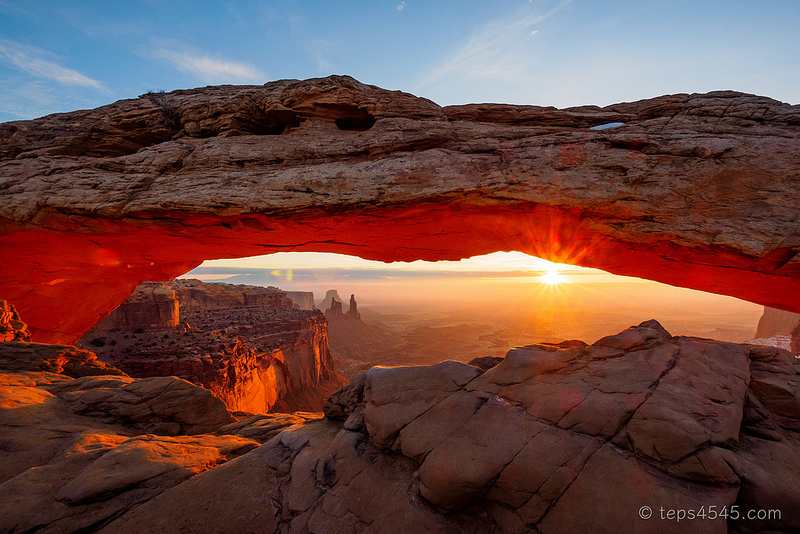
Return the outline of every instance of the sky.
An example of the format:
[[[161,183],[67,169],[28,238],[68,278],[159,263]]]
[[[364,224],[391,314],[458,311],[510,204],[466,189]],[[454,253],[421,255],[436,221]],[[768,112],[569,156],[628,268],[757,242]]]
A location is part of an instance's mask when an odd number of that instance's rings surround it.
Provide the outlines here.
[[[745,1],[729,0],[610,1],[594,0],[484,0],[476,1],[360,0],[346,2],[237,0],[233,1],[130,0],[126,2],[17,0],[0,0],[0,122],[95,107],[155,90],[170,90],[217,84],[262,84],[270,80],[348,74],[366,83],[407,91],[444,105],[474,102],[499,102],[564,107],[588,104],[606,105],[672,93],[730,89],[759,94],[794,104],[800,103],[800,3],[796,0]]]
[[[768,96],[794,104],[800,103],[800,0],[677,0],[440,0],[351,0],[347,2],[280,0],[185,1],[139,0],[104,2],[93,0],[0,0],[0,123],[99,106],[152,91],[180,89],[219,84],[260,84],[283,78],[301,79],[346,73],[363,82],[427,97],[442,105],[483,102],[568,106],[591,104],[604,105],[674,93],[731,89]],[[374,266],[356,259],[318,255],[271,256],[263,260],[241,260],[232,267],[262,267],[287,271],[309,265],[361,269],[380,267],[392,269],[485,270],[548,269],[548,265],[511,253],[460,264]],[[206,266],[219,267],[229,264],[209,262]]]

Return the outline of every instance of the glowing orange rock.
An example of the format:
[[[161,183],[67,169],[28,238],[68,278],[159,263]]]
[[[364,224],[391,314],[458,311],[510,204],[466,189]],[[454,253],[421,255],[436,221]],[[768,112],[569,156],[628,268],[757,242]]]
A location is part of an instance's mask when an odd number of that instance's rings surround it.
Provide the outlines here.
[[[361,84],[346,76],[302,81],[280,81],[261,86],[225,86],[174,92],[159,100],[143,97],[92,110],[0,125],[0,296],[17,306],[37,341],[71,343],[126,298],[142,280],[170,280],[208,259],[291,251],[339,252],[382,261],[455,259],[502,250],[517,250],[550,259],[737,297],[781,309],[800,312],[800,238],[796,228],[800,213],[800,108],[760,97],[730,92],[670,96],[600,108],[589,106],[567,109],[481,104],[442,108],[425,99]],[[624,125],[600,130],[590,128],[610,122]]]

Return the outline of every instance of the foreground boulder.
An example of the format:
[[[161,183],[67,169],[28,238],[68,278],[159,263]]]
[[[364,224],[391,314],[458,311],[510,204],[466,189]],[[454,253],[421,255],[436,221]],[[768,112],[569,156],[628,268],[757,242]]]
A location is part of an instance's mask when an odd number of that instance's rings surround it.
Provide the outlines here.
[[[796,228],[800,207],[800,108],[763,97],[728,91],[672,95],[604,107],[584,106],[560,110],[550,107],[479,104],[443,107],[413,95],[366,85],[344,75],[319,79],[274,81],[263,86],[220,86],[145,95],[99,108],[0,125],[0,296],[14,303],[28,323],[35,341],[70,344],[120,304],[144,280],[171,280],[208,259],[257,255],[280,251],[338,252],[381,261],[458,259],[501,250],[515,250],[554,260],[728,295],[799,313],[800,243]]]
[[[306,421],[320,418],[322,414],[270,415],[255,416],[237,421],[210,392],[175,377],[166,377],[138,380],[123,376],[90,376],[74,379],[62,374],[36,370],[3,370],[5,359],[0,357],[0,443],[3,459],[0,463],[0,532],[92,532],[167,489],[249,451],[286,428],[299,429]],[[9,344],[0,343],[0,356]]]
[[[487,370],[449,360],[429,367],[375,368],[360,374],[328,400],[325,419],[307,422],[286,417],[272,422],[258,418],[227,425],[221,431],[258,433],[257,426],[283,430],[259,447],[209,470],[198,471],[195,458],[230,458],[233,444],[195,436],[197,445],[219,451],[197,450],[167,470],[163,459],[188,441],[149,437],[131,441],[115,455],[141,450],[157,441],[162,453],[130,475],[150,474],[180,481],[152,496],[148,484],[140,484],[141,502],[93,523],[93,529],[108,533],[177,532],[239,533],[254,532],[550,533],[571,532],[796,532],[800,527],[800,368],[795,357],[779,349],[672,336],[653,320],[588,345],[576,341],[515,347],[495,367],[484,361]],[[94,467],[53,488],[44,484],[30,493],[37,510],[57,510],[52,517],[60,517],[109,491],[112,496],[120,484],[113,478],[99,485],[89,474],[127,463],[109,452],[115,441],[94,445]],[[26,470],[0,486],[9,500],[30,476],[46,477],[47,470]],[[0,514],[0,528],[23,531],[7,518],[21,516],[17,510]],[[61,481],[58,461],[53,463],[53,480]],[[59,527],[59,532],[77,532],[76,527]]]

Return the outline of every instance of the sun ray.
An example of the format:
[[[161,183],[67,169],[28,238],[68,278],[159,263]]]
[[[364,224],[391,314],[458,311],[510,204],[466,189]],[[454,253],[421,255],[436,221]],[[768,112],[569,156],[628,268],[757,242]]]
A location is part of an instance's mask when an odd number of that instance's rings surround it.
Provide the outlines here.
[[[541,282],[548,285],[554,285],[566,282],[566,279],[560,273],[559,269],[555,268],[551,268],[546,271],[539,277]]]

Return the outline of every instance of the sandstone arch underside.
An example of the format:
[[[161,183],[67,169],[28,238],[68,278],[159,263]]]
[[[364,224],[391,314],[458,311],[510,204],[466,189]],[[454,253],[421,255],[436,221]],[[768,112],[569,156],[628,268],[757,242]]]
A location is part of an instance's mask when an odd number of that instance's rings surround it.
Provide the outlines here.
[[[376,260],[455,259],[497,251],[515,250],[554,260],[732,296],[781,309],[800,311],[800,107],[735,92],[667,96],[600,108],[592,106],[565,109],[487,104],[441,107],[428,100],[338,77],[302,81],[286,80],[259,86],[224,86],[146,95],[95,109],[0,125],[0,297],[14,303],[37,341],[71,343],[125,299],[140,281],[174,278],[208,259],[293,251],[339,252]]]

